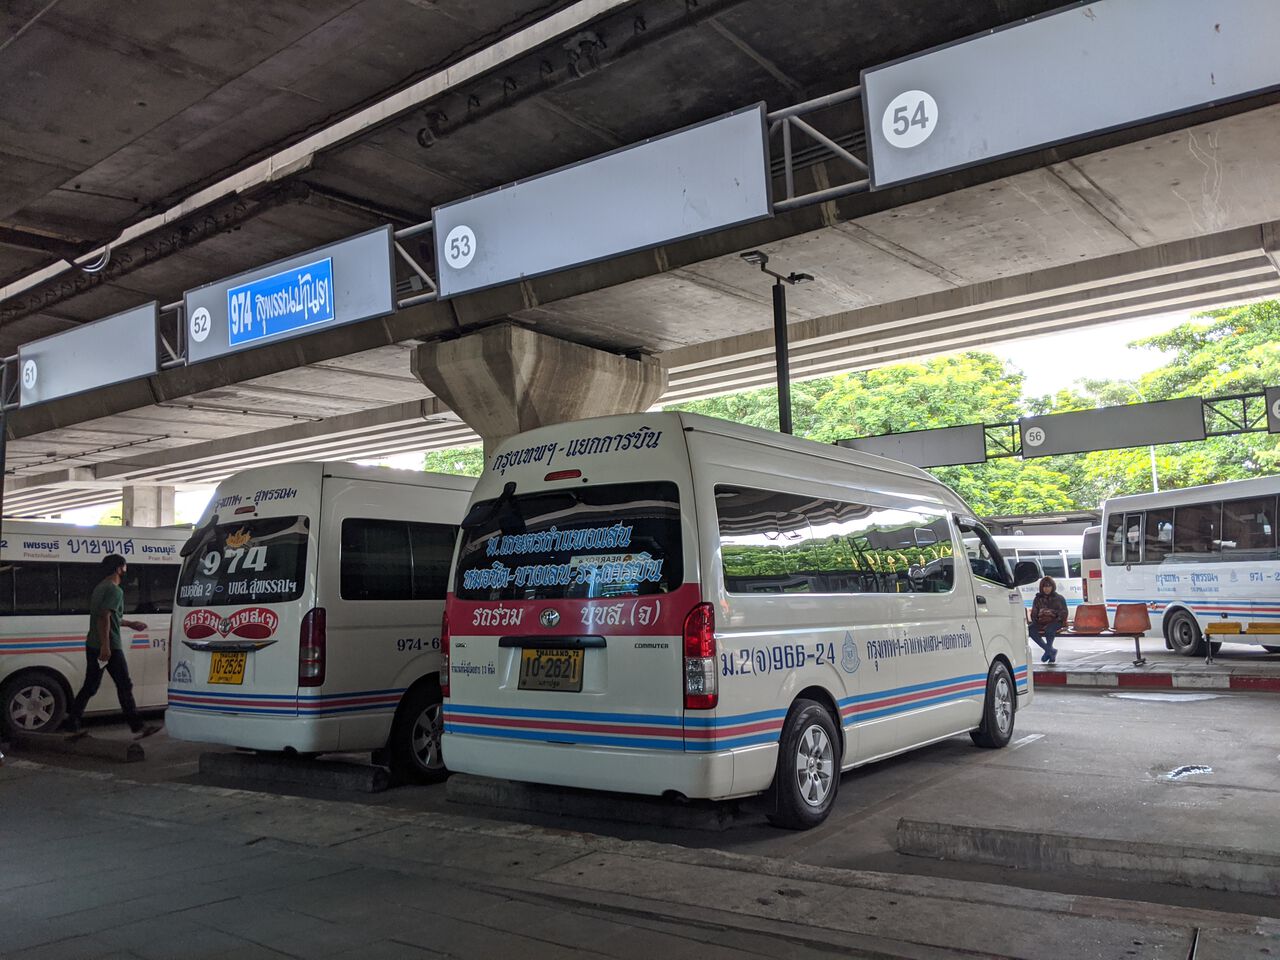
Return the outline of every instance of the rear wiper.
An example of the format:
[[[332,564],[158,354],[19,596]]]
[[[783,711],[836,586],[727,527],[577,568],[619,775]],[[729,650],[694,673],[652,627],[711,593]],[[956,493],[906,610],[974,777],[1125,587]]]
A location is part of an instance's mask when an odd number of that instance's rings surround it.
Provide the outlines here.
[[[216,528],[218,521],[218,514],[213,514],[207,523],[196,529],[180,549],[180,556],[184,558],[194,553],[205,543]]]
[[[482,501],[473,505],[461,522],[460,526],[466,531],[487,524],[495,518],[504,506],[514,500],[516,485],[515,481],[508,481],[499,497],[489,501]]]

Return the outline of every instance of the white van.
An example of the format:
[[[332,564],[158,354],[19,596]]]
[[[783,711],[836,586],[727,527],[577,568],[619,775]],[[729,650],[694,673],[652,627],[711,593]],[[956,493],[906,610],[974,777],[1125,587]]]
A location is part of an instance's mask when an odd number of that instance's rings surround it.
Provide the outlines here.
[[[171,737],[260,750],[307,754],[384,750],[394,770],[405,779],[431,780],[445,775],[440,750],[440,639],[434,632],[442,613],[458,523],[475,481],[469,478],[329,462],[297,463],[242,472],[220,484],[199,526],[183,549],[184,561],[177,590],[167,724]]]
[[[189,528],[139,528],[115,526],[72,526],[66,523],[5,521],[0,539],[0,724],[22,732],[49,732],[57,728],[84,681],[86,665],[85,640],[89,624],[89,598],[94,587],[103,579],[102,558],[113,553],[123,556],[129,567],[123,582],[126,618],[146,623],[146,631],[122,630],[135,700],[140,710],[164,708],[166,700],[166,648],[181,545],[189,535]],[[86,715],[119,712],[115,683],[106,676],[98,693],[87,704]]]
[[[801,828],[823,821],[836,795],[841,771],[967,731],[981,746],[1004,746],[1012,736],[1015,710],[1031,700],[1022,599],[994,543],[958,496],[922,471],[890,460],[691,414],[665,413],[601,418],[534,430],[507,441],[487,463],[463,526],[442,635],[450,664],[443,745],[451,770],[517,780],[643,794],[722,799],[772,791],[771,818],[780,825]],[[978,555],[966,564],[962,536],[980,540]]]

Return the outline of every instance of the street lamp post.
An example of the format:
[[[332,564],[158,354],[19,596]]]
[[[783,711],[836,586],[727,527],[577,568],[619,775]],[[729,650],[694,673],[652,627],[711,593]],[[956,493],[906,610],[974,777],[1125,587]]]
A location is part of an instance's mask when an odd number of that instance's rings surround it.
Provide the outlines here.
[[[1156,455],[1154,445],[1149,445],[1150,464],[1152,483],[1152,492],[1159,492]],[[1123,384],[1129,389],[1144,403],[1148,402],[1144,394],[1136,387],[1131,384]]]
[[[775,348],[775,357],[778,398],[779,431],[786,434],[793,434],[792,414],[790,392],[789,347],[786,314],[786,286],[809,282],[815,279],[810,274],[793,272],[785,276],[767,268],[768,256],[758,249],[741,254],[742,260],[759,266],[762,272],[774,278],[772,295]]]

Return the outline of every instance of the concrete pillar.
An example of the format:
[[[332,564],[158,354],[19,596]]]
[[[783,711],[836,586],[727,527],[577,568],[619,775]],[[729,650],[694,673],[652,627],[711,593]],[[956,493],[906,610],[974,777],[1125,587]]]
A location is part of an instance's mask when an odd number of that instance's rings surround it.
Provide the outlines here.
[[[483,438],[487,456],[501,442],[514,434],[540,426],[613,414],[642,412],[650,408],[666,390],[666,372],[656,360],[635,360],[542,334],[505,322],[450,341],[419,345],[413,352],[412,365],[415,376]]]
[[[175,488],[171,486],[126,486],[122,492],[122,521],[125,526],[154,527],[172,525],[175,521]]]

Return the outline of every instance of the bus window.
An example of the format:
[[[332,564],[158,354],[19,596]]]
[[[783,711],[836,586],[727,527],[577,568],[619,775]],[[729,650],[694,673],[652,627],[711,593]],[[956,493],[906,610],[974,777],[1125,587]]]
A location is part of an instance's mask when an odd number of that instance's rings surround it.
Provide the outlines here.
[[[1146,562],[1155,563],[1162,562],[1171,551],[1173,540],[1173,524],[1174,512],[1172,508],[1147,511],[1146,517],[1144,550]]]
[[[1175,512],[1173,553],[1177,555],[1202,555],[1220,552],[1221,502],[1213,503],[1176,507]]]
[[[1275,500],[1272,496],[1225,502],[1223,506],[1223,527],[1221,546],[1224,555],[1231,555],[1233,559],[1270,559],[1274,557],[1276,543]]]
[[[1064,563],[1061,551],[1048,549],[1040,550],[1016,550],[1018,560],[1029,560],[1037,562],[1043,574],[1057,579],[1061,579],[1067,576],[1067,569]]]
[[[1106,538],[1106,561],[1109,565],[1124,564],[1124,513],[1118,513],[1110,516],[1107,527]]]
[[[1128,564],[1141,563],[1143,516],[1142,512],[1126,513],[1125,526],[1124,563]]]

